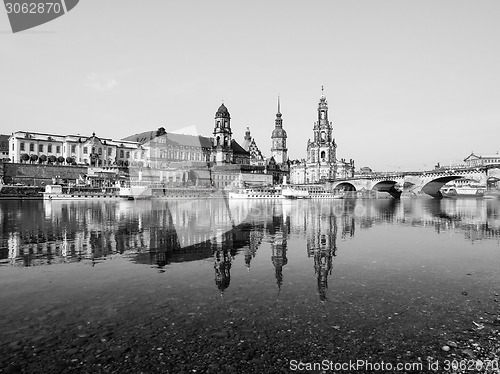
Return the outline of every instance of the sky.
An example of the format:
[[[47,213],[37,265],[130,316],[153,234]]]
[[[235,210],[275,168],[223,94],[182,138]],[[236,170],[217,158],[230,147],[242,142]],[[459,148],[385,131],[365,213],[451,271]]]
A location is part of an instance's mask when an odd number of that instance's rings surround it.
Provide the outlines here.
[[[6,11],[0,10],[0,134],[22,131],[90,135],[118,139],[137,133],[164,127],[168,132],[193,127],[202,135],[212,137],[215,113],[223,101],[230,113],[233,138],[242,143],[247,125],[263,154],[269,157],[279,95],[290,159],[306,158],[307,139],[311,139],[322,85],[329,104],[329,117],[333,124],[338,158],[354,159],[356,168],[367,166],[377,171],[427,170],[439,162],[444,165],[462,162],[470,153],[493,154],[500,151],[500,0],[469,1],[455,0],[363,0],[265,1],[81,0],[75,8],[63,16],[32,29],[12,34]]]

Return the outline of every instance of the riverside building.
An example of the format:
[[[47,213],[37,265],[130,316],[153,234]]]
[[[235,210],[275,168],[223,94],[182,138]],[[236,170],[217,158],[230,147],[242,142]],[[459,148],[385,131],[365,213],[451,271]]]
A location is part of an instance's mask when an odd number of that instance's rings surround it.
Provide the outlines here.
[[[279,97],[274,129],[271,134],[271,154],[269,158],[264,157],[252,136],[248,126],[241,146],[233,137],[230,113],[224,104],[220,105],[215,114],[212,137],[179,134],[167,132],[163,126],[156,130],[142,132],[119,139],[101,138],[94,133],[90,136],[80,135],[65,135],[25,131],[14,132],[8,139],[8,160],[13,163],[63,165],[77,165],[90,168],[116,169],[128,168],[132,177],[146,181],[162,183],[166,186],[199,186],[224,188],[236,183],[250,185],[267,185],[283,183],[290,175],[290,162],[288,158],[287,133],[283,127],[283,122]],[[331,177],[333,170],[338,173],[343,166],[347,174],[352,164],[332,163],[335,158],[335,141],[331,139],[331,123],[328,123],[326,100],[323,95],[320,101],[319,120],[315,127],[315,142],[308,142],[308,160],[303,164],[295,165],[292,178],[297,183],[312,182]]]

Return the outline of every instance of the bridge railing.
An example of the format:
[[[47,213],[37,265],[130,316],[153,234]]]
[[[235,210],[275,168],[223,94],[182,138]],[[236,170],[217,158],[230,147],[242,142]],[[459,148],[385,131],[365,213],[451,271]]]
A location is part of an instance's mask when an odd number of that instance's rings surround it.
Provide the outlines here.
[[[413,171],[395,172],[377,172],[365,175],[358,175],[353,177],[343,178],[338,178],[329,182],[337,182],[357,180],[391,179],[403,178],[406,176],[420,176],[441,174],[444,175],[471,172],[481,172],[493,168],[500,168],[500,163],[490,163],[492,164],[471,167],[466,165],[460,164],[461,165],[444,166],[438,169]]]

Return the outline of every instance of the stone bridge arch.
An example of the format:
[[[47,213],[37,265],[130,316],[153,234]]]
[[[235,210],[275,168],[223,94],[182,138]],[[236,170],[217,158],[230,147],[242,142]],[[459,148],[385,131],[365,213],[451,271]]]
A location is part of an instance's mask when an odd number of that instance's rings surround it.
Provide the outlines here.
[[[425,184],[423,186],[421,190],[421,192],[425,193],[435,198],[441,198],[442,196],[440,192],[440,189],[447,183],[453,180],[459,179],[463,177],[461,176],[443,176],[445,177],[440,177],[429,181]]]
[[[352,183],[348,182],[340,182],[334,187],[337,189],[343,190],[346,191],[357,191],[357,190],[356,186]]]
[[[387,192],[392,196],[395,198],[399,198],[402,192],[402,187],[397,181],[391,180],[381,180],[383,181],[379,181],[372,186],[372,190],[376,191],[380,191]]]
[[[488,182],[493,183],[498,182],[500,179],[500,168],[498,167],[494,167],[487,170],[487,180]]]

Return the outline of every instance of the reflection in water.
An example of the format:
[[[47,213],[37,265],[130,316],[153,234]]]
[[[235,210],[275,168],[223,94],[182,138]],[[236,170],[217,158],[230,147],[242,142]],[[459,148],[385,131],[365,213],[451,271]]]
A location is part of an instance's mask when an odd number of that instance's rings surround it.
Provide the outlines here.
[[[284,269],[289,262],[287,246],[291,237],[305,239],[308,258],[313,258],[319,298],[323,301],[327,300],[328,278],[332,273],[339,240],[353,239],[357,230],[366,230],[381,224],[434,228],[436,233],[459,232],[469,241],[500,239],[500,210],[498,201],[476,200],[367,200],[313,201],[241,201],[220,199],[171,202],[159,201],[79,202],[1,201],[0,206],[0,223],[2,227],[0,242],[0,260],[3,265],[31,266],[70,262],[86,261],[93,266],[111,256],[121,256],[139,264],[153,265],[161,272],[165,271],[169,264],[213,258],[215,284],[222,294],[230,285],[232,265],[241,250],[245,267],[250,271],[252,261],[261,245],[269,242],[277,287],[280,293],[284,280]]]
[[[354,232],[353,217],[346,213],[342,213],[338,218],[333,210],[336,205],[327,206],[327,209],[318,210],[323,205],[315,205],[308,212],[307,220],[309,229],[307,235],[307,251],[308,257],[313,257],[315,273],[317,277],[319,300],[326,301],[326,291],[328,287],[328,277],[332,271],[333,258],[336,254],[337,246],[336,242],[337,238],[337,221],[340,220],[342,227],[342,238],[346,237],[348,232],[353,236]]]
[[[222,294],[225,290],[229,287],[230,283],[231,274],[230,273],[232,258],[228,250],[226,249],[218,248],[215,252],[214,259],[215,279],[215,283]]]
[[[286,254],[287,250],[287,239],[289,223],[288,225],[289,218],[284,210],[282,215],[273,216],[271,230],[270,234],[272,238],[271,244],[272,254],[271,259],[275,269],[275,277],[279,292],[283,283],[283,266],[287,265],[288,261]]]

